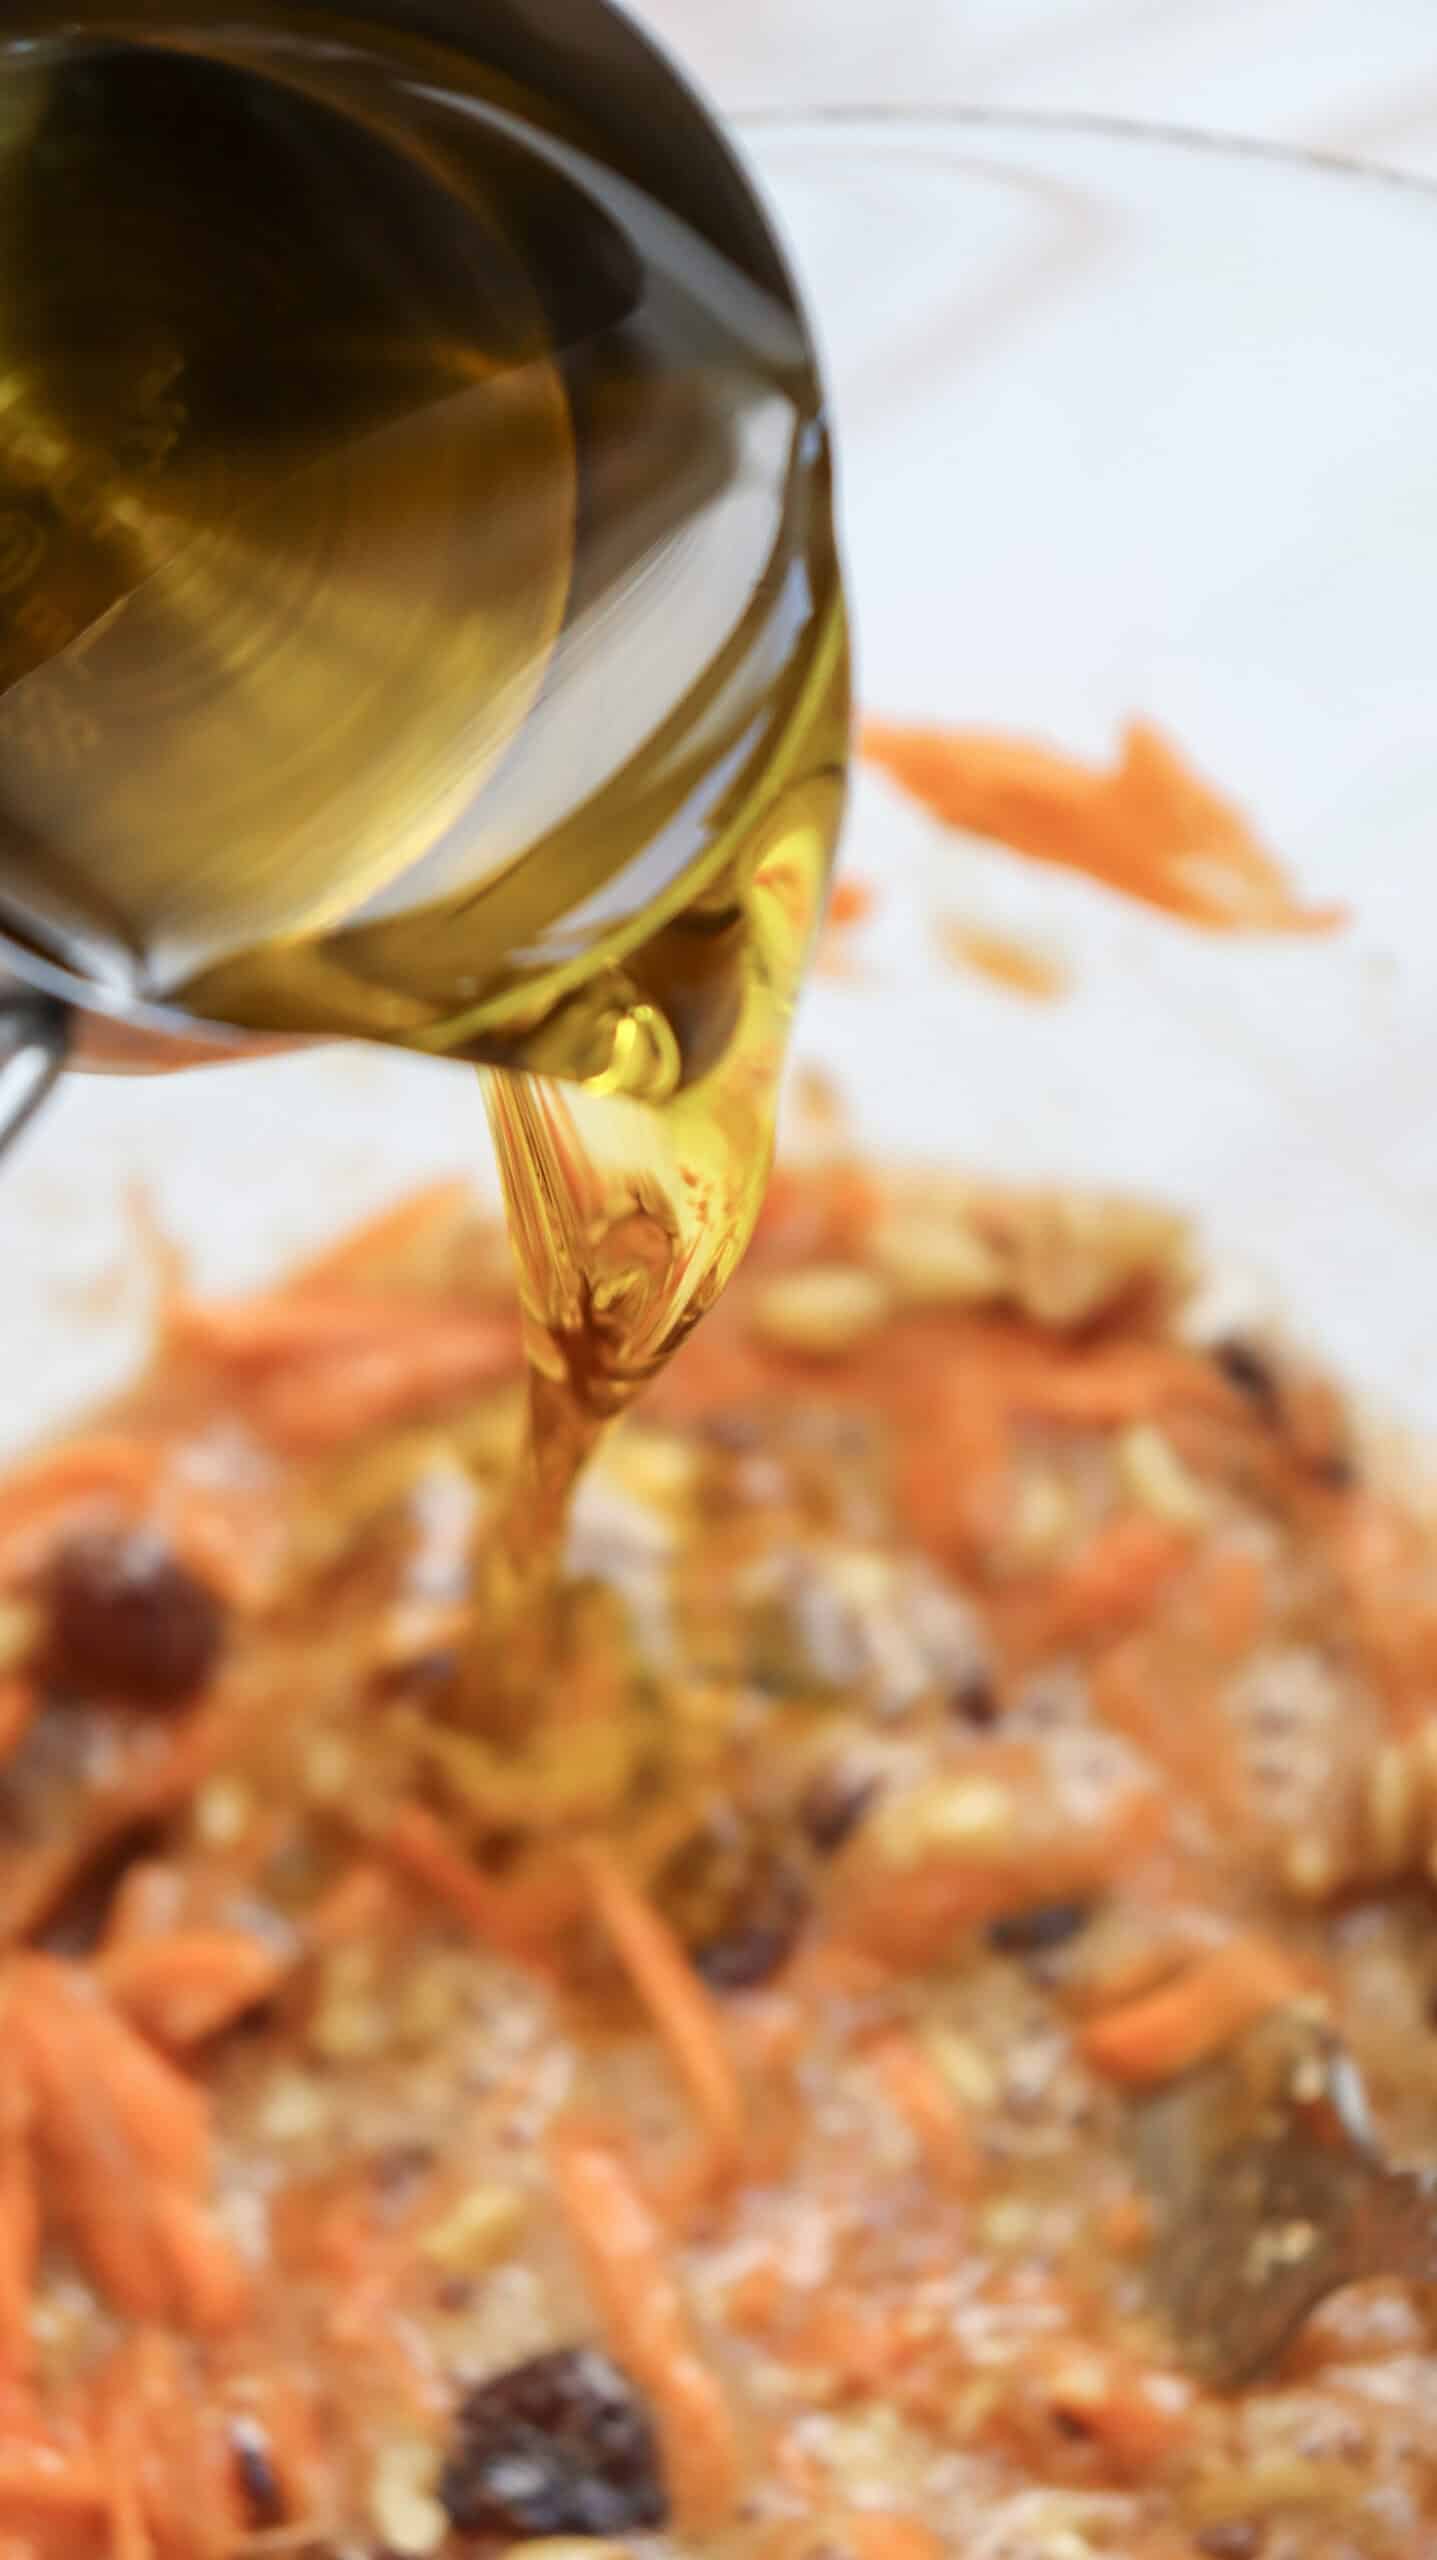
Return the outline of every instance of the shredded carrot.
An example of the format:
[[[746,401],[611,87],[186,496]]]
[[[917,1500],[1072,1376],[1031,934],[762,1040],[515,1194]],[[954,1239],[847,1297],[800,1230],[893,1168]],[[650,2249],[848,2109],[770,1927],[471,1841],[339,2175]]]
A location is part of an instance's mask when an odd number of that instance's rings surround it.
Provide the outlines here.
[[[89,2456],[78,2451],[0,2438],[0,2518],[13,2522],[27,2514],[84,2517],[102,2511],[107,2505],[107,2487],[100,2469]]]
[[[1008,1334],[1012,1407],[1035,1417],[1076,1426],[1102,1427],[1153,1418],[1183,1408],[1229,1417],[1240,1411],[1232,1389],[1214,1365],[1180,1346],[1154,1341],[1118,1341],[1077,1348],[1034,1334]],[[1000,1349],[997,1327],[989,1327],[983,1354],[991,1360]]]
[[[1165,1799],[1145,1776],[1137,1776],[1107,1803],[1081,1819],[1046,1793],[1041,1756],[1026,1744],[985,1745],[951,1781],[960,1797],[951,1838],[919,1839],[910,1851],[894,1840],[880,1816],[863,1827],[835,1871],[832,1916],[836,1937],[867,1957],[898,1966],[924,1966],[959,1937],[1032,1902],[1093,1896],[1135,1867],[1163,1837],[1167,1819]]]
[[[181,2319],[203,2329],[225,2324],[238,2314],[244,2281],[200,2207],[208,2176],[208,2109],[203,2095],[139,2038],[73,1965],[39,1957],[26,1959],[12,1978],[8,2012],[12,2049],[22,2061],[35,2102],[37,2150],[47,2172],[47,2192],[93,2275],[117,2307],[144,2319]],[[126,2191],[126,2211],[116,2212],[116,2194]]]
[[[1141,1510],[1116,1513],[1067,1564],[1047,1577],[1040,1609],[1045,1642],[1052,1647],[1116,1633],[1147,1618],[1163,1588],[1190,1557],[1193,1534],[1168,1524]]]
[[[142,2168],[187,2190],[197,2189],[208,2175],[208,2107],[202,2092],[153,2051],[113,2013],[79,1969],[52,1957],[25,1958],[12,1993],[11,2025],[48,2111],[79,2115],[90,2101],[102,2099],[104,2110]]]
[[[1008,935],[948,917],[939,929],[942,951],[955,965],[972,969],[1005,991],[1036,1002],[1052,1002],[1067,992],[1069,981],[1065,968],[1046,951]]]
[[[153,2195],[148,2214],[169,2284],[173,2313],[188,2327],[205,2336],[223,2334],[241,2323],[252,2300],[249,2277],[200,2201],[181,2193],[169,2191]]]
[[[257,1374],[281,1367],[402,1344],[436,1323],[471,1325],[477,1321],[472,1310],[459,1306],[440,1308],[425,1300],[371,1296],[355,1290],[326,1292],[290,1287],[238,1300],[187,1300],[171,1315],[172,1336],[178,1346],[238,1370]]]
[[[742,2090],[714,2003],[666,1922],[636,1888],[607,1844],[588,1840],[574,1852],[603,1929],[663,2039],[704,2130],[709,2175],[717,2182],[731,2178],[738,2166],[744,2146],[745,2112]]]
[[[1088,2063],[1106,2077],[1134,2085],[1172,2078],[1211,2057],[1251,2023],[1274,2008],[1301,1997],[1309,1987],[1292,1961],[1271,1941],[1250,1935],[1236,1938],[1199,1959],[1176,1978],[1143,1995],[1089,2020],[1079,2031],[1079,2046]]]
[[[1243,814],[1199,779],[1155,728],[1137,720],[1126,726],[1117,762],[1106,771],[1020,740],[958,729],[904,726],[870,719],[862,731],[862,752],[945,825],[987,838],[1039,863],[1076,871],[1136,901],[1211,931],[1323,933],[1345,921],[1342,909],[1301,906]]]
[[[934,2532],[914,2518],[876,2509],[859,2509],[825,2519],[824,2547],[853,2556],[853,2560],[944,2560],[949,2546]]]
[[[1116,2198],[1102,2210],[1100,2228],[1104,2246],[1118,2258],[1141,2258],[1149,2249],[1153,2235],[1153,2212],[1146,2198],[1135,2192]]]
[[[110,1949],[100,1961],[100,1976],[113,2001],[147,2034],[163,2045],[182,2050],[217,2034],[274,1993],[288,1970],[287,1958],[245,1930],[197,1929],[135,1939]]]
[[[155,2560],[155,2546],[146,2523],[139,2479],[140,2451],[129,2412],[117,2401],[101,2424],[101,2452],[106,2482],[106,2497],[112,2560]]]
[[[14,1754],[29,1728],[36,1708],[36,1694],[33,1682],[19,1675],[0,1676],[0,1766]]]
[[[150,1510],[162,1477],[166,1454],[158,1443],[116,1433],[99,1433],[36,1457],[0,1481],[0,1583],[12,1583],[35,1570],[58,1535],[87,1512],[117,1510],[128,1518]]]
[[[197,2388],[197,2372],[189,2352],[171,2332],[141,2326],[120,2344],[96,2378],[95,2414],[110,2481],[112,2534],[117,2532],[118,2516],[128,2506],[134,2520],[136,2552],[184,2553],[184,2560],[216,2560],[231,2549],[240,2515],[221,2427],[216,2424],[211,2396]]]
[[[550,1886],[531,1899],[521,1887],[493,1882],[458,1850],[439,1819],[417,1803],[400,1806],[378,1845],[399,1868],[422,1885],[481,1940],[510,1957],[528,1963],[541,1962],[556,1952],[551,1933],[564,1915],[564,1906],[576,1907],[578,1895]]]
[[[826,920],[829,925],[841,929],[865,922],[872,912],[875,902],[874,892],[870,884],[852,875],[845,875],[834,883],[829,900]]]
[[[165,1936],[178,1925],[186,1905],[186,1875],[175,1861],[137,1858],[125,1871],[112,1897],[102,1943],[102,1957],[128,1947],[131,1943]]]
[[[894,2027],[870,2041],[865,2055],[889,2098],[913,2136],[924,2161],[937,2184],[959,2195],[971,2196],[980,2178],[980,2163],[964,2123],[958,2100],[930,2054],[910,2031]]]
[[[202,1486],[174,1472],[174,1453],[160,1441],[104,1433],[37,1458],[0,1481],[0,1585],[12,1585],[34,1576],[61,1537],[93,1517],[116,1516],[128,1524],[147,1522],[164,1535],[182,1561],[235,1606],[249,1608],[268,1595],[274,1562],[271,1497]]]
[[[0,2086],[0,2384],[27,2380],[33,2364],[33,2341],[30,2323],[31,2300],[38,2248],[38,2206],[29,2136],[29,2107],[23,2083],[8,2075]]]
[[[0,1870],[0,1946],[22,1939],[41,1927],[73,1884],[117,1841],[146,1822],[159,1819],[183,1802],[237,1740],[241,1722],[230,1697],[212,1693],[180,1720],[157,1751],[152,1735],[139,1735],[130,1750],[122,1753],[88,1802],[77,1809],[63,1835],[43,1838],[35,1847],[12,1855]],[[249,1713],[258,1713],[261,1702],[250,1701]]]
[[[619,2362],[649,2395],[655,2407],[677,2523],[690,2532],[715,2528],[730,2517],[741,2477],[734,2424],[720,2387],[694,2345],[663,2232],[626,2157],[610,2136],[573,2121],[554,2128],[550,2156],[557,2195],[587,2289]]]
[[[1084,2441],[1101,2451],[1109,2476],[1128,2483],[1147,2479],[1168,2464],[1192,2439],[1194,2396],[1192,2384],[1172,2371],[1149,2368],[1084,2338],[1081,2342],[1040,2343],[1025,2361],[1048,2406],[1073,2421]]]
[[[1140,1633],[1124,1637],[1095,1661],[1092,1673],[1093,1703],[1103,1722],[1135,1743],[1162,1769],[1189,1801],[1204,1806],[1226,1826],[1239,1820],[1244,1801],[1244,1780],[1236,1727],[1223,1710],[1215,1685],[1188,1648],[1165,1645]]]
[[[404,1889],[394,1876],[373,1859],[361,1859],[345,1870],[309,1910],[305,1925],[305,1939],[311,1948],[321,1950],[366,1937],[378,1940],[392,1935]]]
[[[1213,1556],[1204,1568],[1201,1589],[1205,1636],[1216,1654],[1229,1661],[1243,1654],[1256,1640],[1262,1625],[1265,1606],[1265,1581],[1262,1563],[1254,1556],[1236,1551]]]
[[[293,1268],[284,1282],[289,1292],[343,1288],[388,1280],[411,1263],[419,1249],[445,1242],[474,1208],[474,1191],[467,1177],[451,1177],[439,1179],[381,1211]]]
[[[256,1427],[279,1448],[299,1454],[318,1454],[461,1397],[518,1371],[519,1331],[510,1318],[422,1314],[413,1324],[387,1339],[324,1352],[295,1367],[281,1366],[255,1383],[247,1408]]]

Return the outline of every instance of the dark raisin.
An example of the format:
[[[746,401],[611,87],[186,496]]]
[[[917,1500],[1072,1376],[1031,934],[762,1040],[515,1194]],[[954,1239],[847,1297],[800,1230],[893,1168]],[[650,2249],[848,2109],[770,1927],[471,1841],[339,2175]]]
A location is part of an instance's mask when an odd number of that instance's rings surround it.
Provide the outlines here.
[[[976,1729],[988,1729],[998,1722],[1000,1714],[1000,1702],[992,1680],[984,1672],[975,1672],[962,1679],[951,1693],[948,1702],[949,1712],[957,1721]]]
[[[1246,2519],[1233,2519],[1211,2524],[1198,2530],[1194,2537],[1194,2548],[1208,2560],[1255,2560],[1262,2543],[1262,2530],[1256,2522]]]
[[[228,2432],[236,2479],[250,2528],[260,2531],[284,2525],[288,2520],[288,2509],[280,2482],[274,2469],[267,2435],[257,2422],[246,2416],[236,2416],[230,2420]]]
[[[66,1541],[52,1565],[48,1583],[49,1631],[43,1670],[50,1685],[63,1691],[110,1694],[137,1703],[165,1706],[181,1703],[204,1684],[216,1663],[225,1630],[222,1607],[214,1593],[179,1562],[163,1539],[148,1530],[88,1532]]]
[[[654,1887],[659,1904],[705,1978],[717,1988],[746,1988],[771,1977],[794,1946],[808,1914],[808,1892],[769,1819],[735,1806],[716,1806],[698,1823],[663,1867]]]
[[[1250,1400],[1268,1421],[1275,1421],[1279,1415],[1281,1400],[1277,1377],[1267,1358],[1245,1336],[1224,1337],[1212,1347],[1212,1359],[1228,1382]]]
[[[412,2206],[424,2181],[434,2164],[435,2154],[432,2146],[416,2142],[393,2143],[372,2156],[370,2174],[378,2201],[387,2217],[396,2218]]]
[[[797,1819],[810,1845],[821,1855],[832,1855],[854,1834],[880,1792],[881,1781],[877,1776],[839,1767],[820,1771],[803,1794],[797,1809]]]
[[[540,2355],[468,2390],[458,2409],[453,2443],[441,2475],[438,2497],[451,2522],[462,2534],[528,2536],[575,2534],[607,2535],[664,2525],[669,2514],[655,2434],[646,2408],[630,2381],[607,2357],[589,2348],[567,2348]]]
[[[1355,1461],[1349,1452],[1337,1450],[1326,1453],[1313,1462],[1312,1472],[1319,1483],[1334,1491],[1349,1491],[1357,1481],[1358,1471]]]
[[[690,1949],[695,1968],[711,1987],[718,1990],[751,1989],[771,1980],[781,1969],[799,1939],[809,1914],[809,1893],[797,1872],[776,1858],[764,1865],[752,1880],[749,1900],[735,1913],[726,1929]]]
[[[1054,1902],[1004,1914],[989,1925],[986,1938],[993,1949],[1005,1954],[1026,1956],[1045,1953],[1062,1946],[1082,1931],[1090,1916],[1089,1906],[1075,1902]]]

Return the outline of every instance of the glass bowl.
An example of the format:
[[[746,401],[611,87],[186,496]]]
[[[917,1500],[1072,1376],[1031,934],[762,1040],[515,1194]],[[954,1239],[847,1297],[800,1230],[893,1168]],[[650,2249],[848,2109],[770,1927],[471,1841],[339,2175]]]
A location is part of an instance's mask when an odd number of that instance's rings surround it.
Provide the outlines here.
[[[1205,778],[1248,810],[1303,902],[1344,908],[1340,931],[1276,940],[1205,935],[1086,881],[945,830],[868,768],[858,772],[843,861],[872,890],[872,914],[806,999],[796,1048],[838,1086],[862,1144],[883,1154],[1153,1193],[1194,1213],[1228,1288],[1266,1291],[1359,1385],[1412,1422],[1437,1422],[1430,1288],[1437,1218],[1437,735],[1432,626],[1437,586],[1437,379],[1421,318],[1437,253],[1437,192],[1336,163],[1109,126],[992,116],[829,114],[749,123],[745,139],[808,285],[831,372],[862,703],[877,715],[1009,732],[1107,761],[1129,717],[1154,720]],[[243,1286],[408,1186],[489,1160],[479,1094],[465,1068],[337,1049],[159,1080],[74,1080],[5,1175],[6,1441],[15,1447],[117,1383],[144,1347],[149,1277],[137,1245],[136,1199],[186,1253],[200,1286]],[[1043,1000],[952,962],[953,928],[1042,953],[1063,983]]]

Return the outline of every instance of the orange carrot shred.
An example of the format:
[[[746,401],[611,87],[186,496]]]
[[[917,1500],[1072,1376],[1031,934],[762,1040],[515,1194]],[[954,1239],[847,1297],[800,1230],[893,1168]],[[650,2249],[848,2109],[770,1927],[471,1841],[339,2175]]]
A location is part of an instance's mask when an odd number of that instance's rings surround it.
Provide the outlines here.
[[[410,1260],[421,1245],[456,1228],[474,1206],[473,1187],[466,1177],[450,1177],[437,1180],[382,1210],[291,1270],[284,1286],[291,1293],[347,1287],[390,1277],[393,1266]]]
[[[973,970],[1007,992],[1035,1002],[1052,1002],[1066,993],[1069,981],[1063,966],[1045,950],[1010,936],[951,917],[941,926],[941,943],[944,953],[955,965]]]
[[[835,882],[829,900],[826,922],[832,927],[847,928],[868,920],[875,903],[874,892],[870,884],[846,873]]]
[[[515,1889],[486,1877],[455,1845],[438,1818],[418,1804],[406,1804],[398,1809],[379,1844],[392,1861],[436,1897],[481,1940],[519,1961],[533,1961],[537,1953],[521,1899]]]
[[[911,2032],[896,2027],[871,2040],[865,2052],[889,2099],[910,2130],[925,2163],[937,2184],[958,2194],[971,2195],[979,2178],[979,2164],[956,2098],[930,2054]]]
[[[1090,2065],[1105,2076],[1134,2086],[1171,2078],[1211,2057],[1250,2024],[1274,2008],[1301,1996],[1308,1987],[1291,1961],[1271,1941],[1250,1935],[1236,1938],[1200,1958],[1177,1977],[1119,2007],[1089,2019],[1079,2032],[1079,2048]]]
[[[1096,1531],[1086,1546],[1047,1581],[1041,1611],[1045,1641],[1055,1646],[1122,1630],[1146,1617],[1163,1587],[1188,1559],[1193,1543],[1191,1534],[1137,1510],[1117,1514]]]
[[[588,2126],[572,2123],[558,2126],[551,2137],[550,2153],[557,2194],[589,2294],[618,2359],[652,2399],[659,2424],[678,2523],[692,2532],[715,2527],[729,2517],[737,2494],[740,2470],[733,2421],[719,2385],[693,2344],[688,2317],[672,2269],[666,2239],[622,2150],[611,2138]]]
[[[283,1366],[253,1386],[248,1409],[257,1428],[281,1449],[311,1456],[466,1395],[516,1372],[520,1358],[517,1325],[507,1317],[423,1316],[402,1333],[325,1352],[296,1367]]]
[[[0,1766],[13,1755],[30,1727],[37,1701],[34,1683],[19,1675],[0,1676]]]
[[[85,2454],[44,2444],[0,2440],[0,2518],[10,2520],[27,2515],[86,2515],[102,2511],[107,2505],[106,2483],[98,2466]]]
[[[245,1930],[174,1930],[168,1934],[137,1939],[108,1951],[100,1961],[100,1977],[113,2000],[145,2033],[164,2045],[181,2050],[219,2033],[273,1993],[289,1969],[286,1957]]]
[[[27,2380],[34,2362],[30,2318],[38,2245],[38,2208],[29,2138],[29,2109],[22,2084],[9,2076],[0,2087],[0,2383]]]
[[[607,1844],[587,1840],[574,1852],[601,1924],[668,2049],[681,2082],[694,2105],[705,2133],[708,2172],[716,2182],[731,2177],[738,2165],[744,2144],[745,2114],[742,2090],[715,2006],[669,1926],[636,1888]]]
[[[868,720],[862,732],[862,752],[945,825],[984,837],[1036,862],[1077,872],[1129,898],[1212,931],[1322,933],[1345,921],[1342,909],[1302,907],[1242,813],[1198,778],[1152,725],[1135,720],[1126,727],[1116,764],[1105,770],[1023,741],[984,733]]]

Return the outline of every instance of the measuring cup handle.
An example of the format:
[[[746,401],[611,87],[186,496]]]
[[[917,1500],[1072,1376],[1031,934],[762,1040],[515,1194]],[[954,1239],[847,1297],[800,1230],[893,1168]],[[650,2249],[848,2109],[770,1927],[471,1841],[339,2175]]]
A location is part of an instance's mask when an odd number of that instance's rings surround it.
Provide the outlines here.
[[[71,1041],[71,1010],[57,997],[25,989],[0,990],[0,1157],[8,1151],[48,1095],[66,1061]]]

